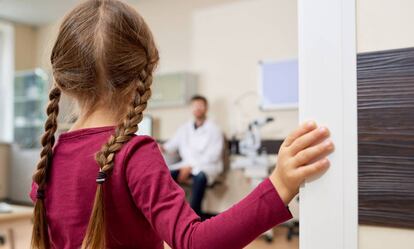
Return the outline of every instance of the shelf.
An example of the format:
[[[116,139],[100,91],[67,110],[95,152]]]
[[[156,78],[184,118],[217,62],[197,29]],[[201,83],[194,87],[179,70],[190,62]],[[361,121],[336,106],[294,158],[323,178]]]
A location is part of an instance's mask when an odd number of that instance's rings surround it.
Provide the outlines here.
[[[32,128],[43,127],[44,123],[40,121],[35,122],[31,121],[33,122],[17,123],[15,123],[14,126],[16,128]]]
[[[14,106],[14,118],[13,122],[14,136],[14,143],[18,144],[21,148],[33,148],[39,146],[39,138],[42,133],[45,119],[47,118],[44,114],[45,105],[47,102],[47,95],[48,77],[47,73],[38,68],[33,70],[17,72],[15,73],[14,94],[13,102]]]
[[[16,125],[13,127],[17,128],[21,128],[19,129],[24,128],[34,128],[43,127],[43,124],[29,124],[25,125]]]
[[[42,102],[45,100],[41,98],[30,98],[20,97],[16,97],[14,101],[14,103],[20,103],[35,102]]]

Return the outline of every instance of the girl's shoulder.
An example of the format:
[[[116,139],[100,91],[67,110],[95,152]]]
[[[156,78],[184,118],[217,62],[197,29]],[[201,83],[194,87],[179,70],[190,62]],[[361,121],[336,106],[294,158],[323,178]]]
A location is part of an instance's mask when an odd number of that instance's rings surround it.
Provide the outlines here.
[[[138,144],[146,144],[150,143],[153,144],[157,144],[156,140],[152,137],[147,135],[133,135],[129,142],[127,143],[128,147],[131,147]]]
[[[125,146],[123,153],[123,162],[125,166],[132,165],[146,165],[151,164],[156,161],[163,162],[163,157],[158,145],[158,144],[153,137],[145,135],[134,135],[131,139]]]
[[[135,189],[135,186],[140,185],[140,188],[144,186],[158,184],[157,180],[162,175],[169,175],[168,167],[160,150],[156,141],[152,137],[148,136],[136,135],[125,145],[125,155],[122,161],[122,167],[128,185],[131,189]]]

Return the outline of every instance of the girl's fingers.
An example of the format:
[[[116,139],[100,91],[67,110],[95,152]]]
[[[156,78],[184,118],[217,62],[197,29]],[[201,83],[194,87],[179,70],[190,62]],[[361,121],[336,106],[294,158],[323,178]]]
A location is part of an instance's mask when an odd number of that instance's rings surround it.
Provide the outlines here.
[[[291,155],[295,155],[301,151],[307,148],[318,141],[329,136],[329,130],[325,127],[320,127],[320,128],[312,130],[311,132],[307,133],[300,137],[295,140],[289,148]]]
[[[310,177],[321,173],[329,167],[330,163],[328,159],[326,158],[324,158],[309,165],[303,166],[297,169],[297,172],[299,176],[301,179],[305,179]]]
[[[327,140],[323,142],[308,148],[299,152],[295,155],[293,159],[294,161],[294,165],[299,166],[308,164],[318,158],[321,158],[322,156],[326,156],[334,150],[334,145],[331,140]]]
[[[286,138],[282,145],[282,146],[287,147],[289,147],[296,139],[313,130],[317,128],[316,123],[313,121],[308,121],[300,126]]]

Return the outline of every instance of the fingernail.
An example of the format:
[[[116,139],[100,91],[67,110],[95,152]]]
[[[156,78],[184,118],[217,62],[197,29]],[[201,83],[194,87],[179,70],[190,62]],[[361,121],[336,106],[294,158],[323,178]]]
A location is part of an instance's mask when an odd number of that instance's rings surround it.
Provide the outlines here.
[[[328,140],[324,142],[324,144],[327,148],[328,147],[332,146],[332,141],[330,140]]]
[[[307,124],[308,127],[311,128],[315,126],[315,122],[313,121],[308,121]]]
[[[327,130],[326,127],[320,127],[319,129],[320,133],[326,133]]]

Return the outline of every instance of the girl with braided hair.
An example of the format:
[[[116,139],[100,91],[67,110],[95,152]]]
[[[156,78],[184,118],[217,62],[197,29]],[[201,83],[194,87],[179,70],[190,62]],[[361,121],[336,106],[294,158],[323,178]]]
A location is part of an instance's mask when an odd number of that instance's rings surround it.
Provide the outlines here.
[[[152,75],[160,58],[151,32],[141,16],[132,8],[118,0],[89,0],[80,4],[66,16],[62,23],[51,55],[54,83],[50,91],[45,132],[41,140],[42,150],[33,181],[31,197],[35,203],[34,222],[31,249],[78,249],[129,248],[162,249],[164,240],[174,249],[231,249],[242,248],[263,232],[276,225],[289,219],[291,215],[286,206],[297,193],[301,182],[308,177],[324,171],[330,162],[325,158],[333,149],[332,142],[320,142],[330,136],[327,128],[320,128],[313,122],[302,125],[286,139],[279,152],[277,169],[245,198],[224,213],[203,222],[185,201],[185,194],[172,178],[155,141],[151,137],[135,135],[151,94]],[[65,94],[74,99],[79,107],[79,118],[69,131],[60,135],[55,144],[60,95]]]

